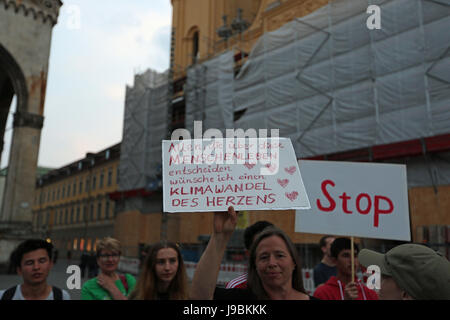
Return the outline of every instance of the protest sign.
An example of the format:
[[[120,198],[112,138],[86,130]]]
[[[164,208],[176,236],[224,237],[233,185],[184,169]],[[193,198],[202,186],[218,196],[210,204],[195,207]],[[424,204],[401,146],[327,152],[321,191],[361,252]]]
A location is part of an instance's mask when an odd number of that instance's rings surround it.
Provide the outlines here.
[[[193,212],[226,211],[229,206],[233,206],[237,210],[251,210],[300,209],[311,208],[304,186],[293,147],[289,138],[247,138],[231,139],[227,138],[208,140],[202,139],[192,140],[162,141],[162,147],[164,212]]]
[[[311,202],[311,209],[296,212],[295,232],[301,232],[372,238],[410,241],[410,224],[408,203],[406,165],[318,161],[299,160],[299,165],[308,195]]]

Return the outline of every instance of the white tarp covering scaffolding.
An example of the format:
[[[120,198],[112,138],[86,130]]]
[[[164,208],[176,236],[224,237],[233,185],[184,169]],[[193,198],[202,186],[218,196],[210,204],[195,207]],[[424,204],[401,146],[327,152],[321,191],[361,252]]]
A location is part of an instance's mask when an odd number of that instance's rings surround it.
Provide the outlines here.
[[[195,65],[188,70],[187,75],[187,80],[185,88],[186,106],[186,129],[193,133],[194,120],[203,120],[203,129],[212,128],[223,129],[233,127],[233,106],[232,102],[233,98],[234,62],[233,52],[229,51],[214,58],[209,60],[203,64]]]
[[[234,61],[223,62],[223,55],[198,66],[188,73],[188,84],[186,88],[187,127],[192,126],[193,120],[203,120],[206,109],[213,110],[220,105],[227,110],[206,115],[210,121],[204,121],[203,128],[255,128],[280,129],[280,136],[291,138],[298,157],[310,157],[449,133],[450,127],[450,0],[334,0],[324,7],[305,17],[294,20],[276,31],[267,33],[259,39],[238,75],[219,90],[227,94],[216,94],[218,81],[209,80],[203,71],[230,69]],[[424,178],[418,174],[409,185],[422,184],[425,179],[430,183],[430,170],[434,168],[449,169],[448,158],[432,163],[413,164],[415,168],[421,167],[428,176]],[[378,5],[381,9],[381,30],[368,30],[366,22],[369,16],[367,9],[369,5]],[[450,170],[441,171],[440,182],[450,183]],[[244,114],[233,123],[233,116],[228,110]],[[213,90],[213,95],[218,101],[204,99],[210,95],[209,90]],[[204,90],[200,96],[198,87]],[[216,122],[210,117],[216,117]]]
[[[146,188],[151,184],[158,180],[157,176],[161,171],[161,141],[166,138],[167,128],[167,96],[168,92],[167,73],[161,74],[148,70],[147,72],[135,76],[135,83],[133,87],[127,87],[124,117],[124,125],[119,168],[119,190],[132,190]]]

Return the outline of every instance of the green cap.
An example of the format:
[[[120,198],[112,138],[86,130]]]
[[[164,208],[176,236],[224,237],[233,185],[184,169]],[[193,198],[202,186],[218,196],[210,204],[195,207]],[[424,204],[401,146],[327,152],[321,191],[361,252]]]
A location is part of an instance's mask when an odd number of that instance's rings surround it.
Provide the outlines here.
[[[359,262],[365,267],[372,265],[377,265],[380,269],[381,274],[392,277],[401,289],[405,290],[413,298],[419,300],[450,300],[450,262],[439,253],[423,245],[415,244],[404,244],[394,247],[385,254],[381,254],[371,250],[365,249],[361,250],[358,256]]]

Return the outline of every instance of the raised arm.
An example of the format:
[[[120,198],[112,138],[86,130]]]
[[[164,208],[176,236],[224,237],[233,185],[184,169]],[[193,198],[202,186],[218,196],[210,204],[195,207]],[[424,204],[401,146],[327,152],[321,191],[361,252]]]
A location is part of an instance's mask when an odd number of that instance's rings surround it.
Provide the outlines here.
[[[237,216],[233,207],[229,207],[227,212],[214,213],[214,230],[207,246],[197,265],[192,282],[190,294],[190,299],[199,300],[211,300],[213,297],[221,262],[228,242],[236,226],[237,220]]]

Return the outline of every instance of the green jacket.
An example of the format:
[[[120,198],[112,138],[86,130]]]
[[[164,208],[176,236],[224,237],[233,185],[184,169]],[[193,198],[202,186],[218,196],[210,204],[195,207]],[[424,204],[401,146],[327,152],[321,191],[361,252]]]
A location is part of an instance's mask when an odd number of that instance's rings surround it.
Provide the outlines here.
[[[81,300],[112,300],[112,298],[108,291],[106,290],[97,283],[97,277],[85,282],[81,290]],[[126,296],[133,290],[136,284],[136,279],[130,274],[124,274],[128,285],[128,292],[126,292],[125,288],[120,278],[115,283],[118,289]]]

